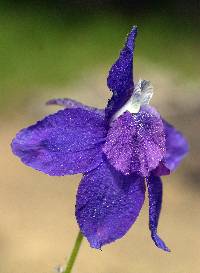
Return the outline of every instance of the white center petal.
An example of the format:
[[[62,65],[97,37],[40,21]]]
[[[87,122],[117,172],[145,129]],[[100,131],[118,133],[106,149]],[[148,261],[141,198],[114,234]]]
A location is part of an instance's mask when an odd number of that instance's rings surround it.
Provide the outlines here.
[[[111,122],[118,118],[120,116],[125,112],[128,111],[131,113],[135,114],[139,112],[141,106],[148,104],[149,104],[150,101],[153,95],[153,87],[150,82],[150,81],[143,80],[139,80],[137,84],[135,86],[133,94],[130,99],[126,102],[126,104],[122,107],[115,113],[111,119]]]

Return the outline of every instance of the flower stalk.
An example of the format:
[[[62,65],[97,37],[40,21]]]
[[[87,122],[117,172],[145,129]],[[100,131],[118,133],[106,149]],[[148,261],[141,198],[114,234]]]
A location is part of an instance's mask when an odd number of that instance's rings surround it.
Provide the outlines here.
[[[73,249],[71,253],[71,255],[68,261],[65,271],[62,273],[71,273],[72,271],[73,266],[75,262],[80,248],[83,238],[83,236],[81,232],[79,230],[79,232],[76,239]]]

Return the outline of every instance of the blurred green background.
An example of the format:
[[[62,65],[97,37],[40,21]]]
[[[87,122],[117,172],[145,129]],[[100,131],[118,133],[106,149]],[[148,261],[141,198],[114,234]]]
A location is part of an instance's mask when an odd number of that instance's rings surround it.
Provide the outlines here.
[[[174,3],[161,7],[153,1],[150,6],[147,0],[143,5],[133,0],[121,5],[119,1],[25,1],[6,1],[1,4],[0,15],[0,58],[1,71],[0,76],[1,108],[5,108],[7,101],[16,103],[20,100],[19,95],[24,96],[33,95],[31,89],[45,88],[62,87],[79,78],[82,73],[103,65],[107,69],[117,55],[125,35],[133,24],[139,25],[139,32],[135,62],[136,69],[141,57],[147,59],[152,62],[176,70],[180,77],[197,80],[199,76],[199,34],[198,15],[194,15],[195,7],[188,11],[190,4],[185,7],[182,1],[177,6],[177,15],[174,9],[176,7]]]
[[[0,1],[0,114],[1,136],[0,155],[1,181],[0,214],[1,218],[0,233],[0,272],[5,273],[48,273],[53,272],[57,265],[64,265],[71,250],[77,231],[77,226],[74,215],[74,206],[76,190],[80,176],[56,178],[49,177],[23,166],[11,153],[9,144],[17,131],[56,109],[44,104],[48,99],[56,97],[71,97],[94,106],[103,107],[110,95],[106,87],[106,78],[108,70],[116,58],[132,25],[138,25],[139,31],[137,39],[134,64],[135,79],[150,79],[155,88],[155,92],[152,104],[157,107],[163,116],[184,132],[189,141],[191,150],[190,154],[176,173],[169,177],[164,178],[164,201],[159,231],[173,252],[169,254],[163,253],[154,247],[148,231],[148,213],[146,204],[136,224],[123,239],[104,248],[102,252],[91,249],[85,241],[78,260],[73,272],[92,273],[198,273],[200,266],[199,212],[200,208],[199,195],[199,179],[200,175],[199,166],[200,98],[199,93],[200,81],[199,77],[200,41],[200,9],[198,1],[167,1],[163,4],[159,1],[68,1]]]

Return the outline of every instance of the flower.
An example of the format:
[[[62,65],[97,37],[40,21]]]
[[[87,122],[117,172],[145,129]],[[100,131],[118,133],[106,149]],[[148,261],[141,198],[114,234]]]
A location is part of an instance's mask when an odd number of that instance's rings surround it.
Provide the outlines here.
[[[152,239],[159,248],[169,252],[169,249],[157,234],[157,229],[162,200],[162,185],[161,176],[169,174],[174,171],[188,151],[188,145],[183,135],[161,117],[154,107],[149,106],[149,102],[153,94],[153,88],[149,81],[140,80],[135,86],[133,80],[133,59],[137,27],[134,26],[128,36],[124,47],[121,51],[119,57],[110,70],[107,81],[108,86],[112,93],[112,97],[105,109],[99,109],[87,106],[71,99],[60,99],[50,100],[48,104],[63,105],[65,109],[47,117],[33,125],[20,131],[11,144],[13,153],[19,157],[24,164],[52,176],[59,176],[83,173],[83,177],[78,188],[76,206],[76,218],[82,233],[88,240],[91,246],[98,249],[104,245],[112,242],[124,236],[138,216],[145,198],[145,189],[147,184],[149,200],[149,227]]]

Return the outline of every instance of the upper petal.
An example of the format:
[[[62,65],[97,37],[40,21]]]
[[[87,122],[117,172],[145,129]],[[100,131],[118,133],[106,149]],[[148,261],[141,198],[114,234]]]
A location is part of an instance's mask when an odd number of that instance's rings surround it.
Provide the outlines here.
[[[103,116],[104,118],[105,114],[105,110],[103,109],[99,109],[94,107],[88,106],[77,101],[72,99],[66,98],[60,98],[56,99],[52,99],[46,102],[48,103],[45,104],[50,105],[56,105],[61,106],[67,108],[80,108],[94,112]]]
[[[119,171],[125,174],[128,174],[136,172],[144,176],[148,176],[149,172],[156,168],[162,159],[165,154],[165,136],[164,132],[163,123],[158,112],[152,107],[147,106],[141,108],[140,112],[136,114],[132,114],[127,111],[111,124],[111,128],[109,129],[105,144],[103,150],[112,165]]]
[[[124,176],[117,171],[105,161],[98,167],[84,176],[79,186],[77,195],[76,210],[76,217],[81,231],[87,238],[91,246],[95,248],[100,248],[104,245],[123,237],[135,221],[139,213],[144,201],[145,190],[144,179],[138,176]]]
[[[164,242],[157,234],[157,230],[160,213],[162,204],[162,182],[160,178],[160,177],[155,176],[151,175],[151,176],[147,178],[148,193],[149,199],[149,228],[151,232],[151,236],[156,246],[166,251],[170,251],[168,247],[166,246]]]
[[[94,112],[78,108],[76,109],[68,109],[62,110],[39,121],[34,125],[20,131],[12,142],[12,149],[15,154],[20,157],[23,163],[33,168],[48,174],[61,176],[62,175],[86,172],[98,166],[102,160],[101,146],[105,136],[105,125],[103,117]]]
[[[133,27],[127,38],[124,48],[121,50],[120,55],[116,62],[114,63],[109,72],[109,74],[107,80],[107,84],[109,88],[113,93],[112,97],[109,101],[106,110],[106,115],[108,118],[112,116],[117,110],[123,106],[125,102],[129,99],[132,93],[134,88],[133,77],[133,59],[135,43],[135,39],[137,35],[137,28],[138,27],[134,26]]]

